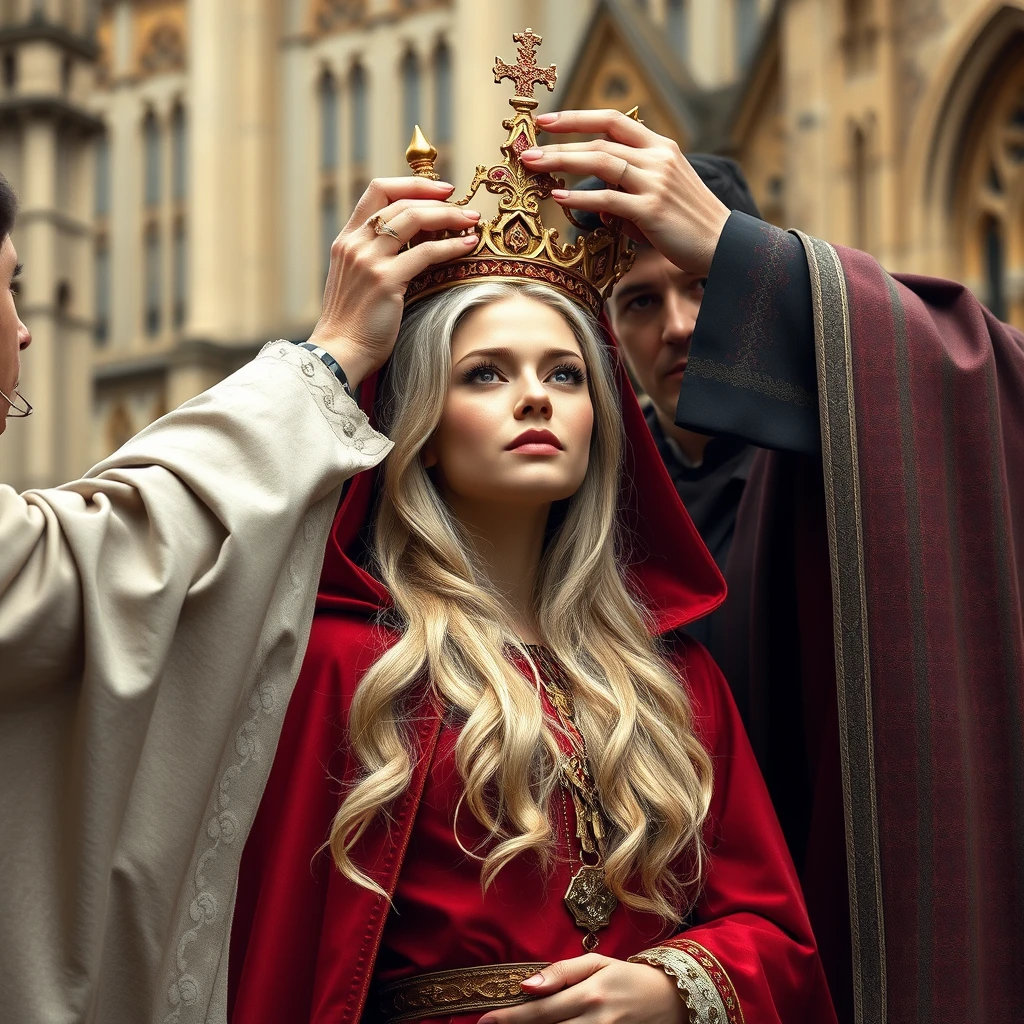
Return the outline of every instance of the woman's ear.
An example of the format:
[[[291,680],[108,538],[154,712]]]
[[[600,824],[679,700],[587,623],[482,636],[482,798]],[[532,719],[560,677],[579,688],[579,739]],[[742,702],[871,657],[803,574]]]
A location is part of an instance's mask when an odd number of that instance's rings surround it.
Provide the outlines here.
[[[420,454],[424,469],[428,470],[433,468],[437,465],[438,459],[431,439],[423,447]]]

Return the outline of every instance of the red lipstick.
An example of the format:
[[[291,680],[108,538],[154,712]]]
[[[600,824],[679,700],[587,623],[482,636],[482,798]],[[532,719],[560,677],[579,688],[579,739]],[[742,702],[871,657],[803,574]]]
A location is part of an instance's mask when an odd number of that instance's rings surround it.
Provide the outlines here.
[[[558,438],[551,431],[533,429],[525,431],[521,434],[507,446],[505,450],[528,455],[552,455],[562,450],[562,446]]]

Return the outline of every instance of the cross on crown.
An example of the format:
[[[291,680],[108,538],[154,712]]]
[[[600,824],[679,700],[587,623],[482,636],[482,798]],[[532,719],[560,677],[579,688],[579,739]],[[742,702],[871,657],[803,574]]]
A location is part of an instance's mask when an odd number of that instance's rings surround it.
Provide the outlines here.
[[[472,252],[426,269],[409,283],[405,297],[406,306],[445,289],[478,280],[532,281],[542,283],[560,292],[595,316],[600,317],[602,304],[616,282],[631,267],[634,257],[617,222],[586,231],[573,241],[560,242],[558,228],[545,226],[541,212],[542,201],[564,183],[543,172],[533,173],[520,162],[523,150],[536,145],[537,128],[532,112],[538,105],[533,86],[544,85],[552,92],[556,77],[556,67],[539,68],[534,51],[543,39],[528,28],[512,37],[518,48],[519,61],[511,66],[497,57],[493,70],[496,85],[509,78],[515,85],[516,95],[509,100],[515,114],[501,122],[508,134],[500,148],[504,159],[492,165],[478,164],[466,196],[449,201],[463,207],[482,188],[498,197],[498,212],[492,219],[481,219],[478,226],[479,238]],[[433,167],[437,154],[417,126],[406,156],[416,175],[437,178]]]
[[[501,80],[508,79],[514,83],[517,97],[533,99],[535,85],[545,85],[549,91],[553,91],[556,80],[556,67],[552,65],[544,69],[538,66],[535,53],[537,46],[542,43],[542,36],[535,34],[531,28],[527,28],[525,32],[513,34],[513,41],[517,43],[518,61],[510,65],[497,56],[493,71],[495,82],[500,84]]]

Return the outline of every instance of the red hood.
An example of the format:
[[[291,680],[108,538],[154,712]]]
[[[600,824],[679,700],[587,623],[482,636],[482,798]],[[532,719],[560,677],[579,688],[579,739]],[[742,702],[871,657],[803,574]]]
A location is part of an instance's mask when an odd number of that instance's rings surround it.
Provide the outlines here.
[[[624,552],[628,578],[636,595],[653,616],[658,636],[699,618],[718,607],[725,600],[726,584],[683,506],[661,460],[623,366],[616,344],[605,324],[606,341],[611,349],[621,404],[626,443],[620,513],[628,546]],[[351,482],[340,505],[328,540],[318,594],[317,609],[371,617],[392,603],[385,587],[357,565],[350,556],[361,548],[359,536],[368,522],[376,489],[377,469],[359,474]],[[377,381],[376,374],[362,385],[361,403],[373,421],[373,405]]]

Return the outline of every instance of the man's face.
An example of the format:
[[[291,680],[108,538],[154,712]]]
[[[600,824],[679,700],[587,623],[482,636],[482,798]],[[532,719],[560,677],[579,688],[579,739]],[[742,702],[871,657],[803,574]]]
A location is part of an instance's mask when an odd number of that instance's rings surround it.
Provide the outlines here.
[[[638,249],[633,267],[617,284],[608,303],[607,309],[613,330],[638,384],[649,396],[666,424],[674,422],[678,397],[706,279],[683,272],[655,249],[644,245]]]
[[[8,234],[0,248],[0,391],[11,397],[17,386],[20,373],[20,352],[32,342],[30,332],[21,320],[15,304],[15,296],[17,289],[16,277],[20,270],[15,249]],[[0,396],[0,434],[5,428],[9,404]]]

